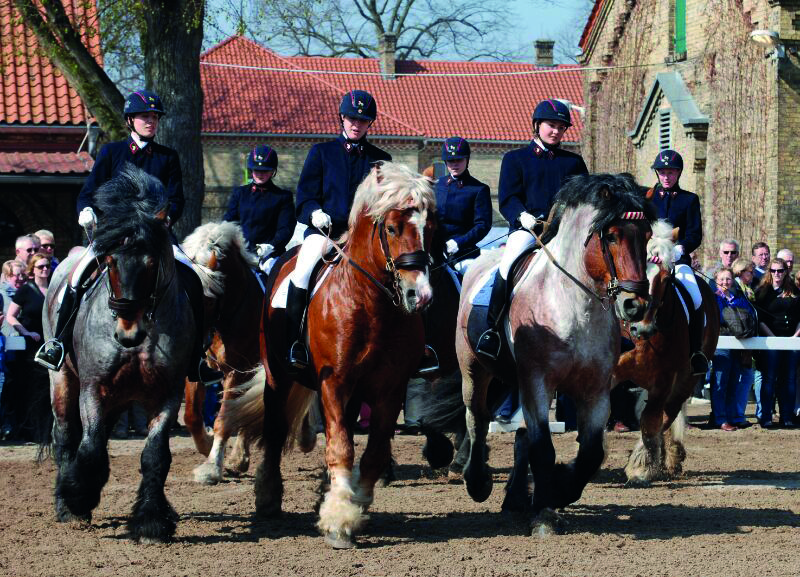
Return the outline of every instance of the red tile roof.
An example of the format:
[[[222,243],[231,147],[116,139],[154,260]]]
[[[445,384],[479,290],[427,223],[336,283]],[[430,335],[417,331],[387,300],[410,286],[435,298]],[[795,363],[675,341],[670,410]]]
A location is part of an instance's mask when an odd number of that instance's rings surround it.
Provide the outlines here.
[[[0,152],[0,173],[5,174],[40,173],[69,174],[73,173],[81,175],[90,172],[94,161],[87,152],[83,151],[78,153],[46,152]]]
[[[579,106],[583,104],[582,77],[576,66],[561,65],[550,69],[537,68],[528,63],[424,61],[396,61],[396,74],[412,74],[389,80],[381,78],[379,59],[305,57],[283,57],[250,40],[237,36],[228,39],[201,55],[201,77],[204,94],[203,132],[212,133],[252,133],[298,135],[335,133],[339,128],[336,112],[342,94],[351,89],[365,89],[375,96],[378,106],[378,117],[371,131],[374,135],[440,139],[455,135],[476,140],[507,141],[528,141],[531,137],[531,113],[536,103],[545,98],[566,99]],[[573,113],[574,126],[567,134],[567,141],[580,141],[582,120]],[[338,74],[298,72],[302,70],[333,72]],[[449,74],[468,74],[472,76],[440,76]]]
[[[22,24],[19,15],[10,2],[0,2],[0,70],[2,74],[2,89],[0,93],[0,123],[13,124],[51,124],[74,125],[86,123],[85,108],[76,91],[68,85],[66,79],[41,51],[34,34]],[[101,62],[100,40],[98,34],[88,32],[98,27],[96,3],[79,0],[62,0],[68,15],[73,22],[79,22],[84,42],[97,59]]]

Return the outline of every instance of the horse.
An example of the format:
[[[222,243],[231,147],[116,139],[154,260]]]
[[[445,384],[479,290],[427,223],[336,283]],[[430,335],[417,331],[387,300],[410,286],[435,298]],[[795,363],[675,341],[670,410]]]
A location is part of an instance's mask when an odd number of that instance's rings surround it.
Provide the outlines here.
[[[73,337],[67,344],[72,351],[59,371],[50,371],[51,402],[55,420],[52,432],[57,473],[54,494],[57,521],[89,521],[110,473],[107,440],[118,415],[133,401],[139,401],[149,415],[149,431],[141,457],[142,478],[127,526],[132,537],[141,542],[167,542],[175,532],[177,515],[165,496],[164,487],[170,466],[169,429],[180,407],[183,380],[193,356],[196,330],[191,307],[177,272],[167,220],[169,201],[159,180],[131,166],[95,191],[95,204],[102,212],[92,243],[99,262],[104,265],[99,281],[89,289],[75,319]],[[63,290],[80,255],[70,257],[56,269],[46,297],[43,319],[45,338],[52,338],[59,293]]]
[[[524,434],[528,449],[526,459],[532,468],[535,486],[532,502],[531,535],[544,537],[560,530],[561,517],[554,511],[578,500],[586,484],[604,460],[604,432],[609,413],[612,371],[620,354],[620,328],[618,318],[633,322],[643,317],[649,299],[645,267],[646,244],[651,235],[650,221],[655,220],[655,211],[629,175],[592,174],[572,177],[556,195],[550,225],[541,237],[542,250],[525,258],[514,276],[515,283],[504,329],[509,344],[497,362],[478,357],[469,338],[469,321],[473,306],[469,297],[482,286],[481,280],[492,275],[499,260],[499,250],[483,256],[473,263],[465,278],[458,318],[457,352],[463,380],[462,387],[471,452],[463,473],[468,494],[476,501],[484,502],[492,491],[492,478],[483,455],[490,416],[486,406],[487,387],[493,376],[518,387],[527,428]],[[550,403],[556,389],[569,395],[577,405],[580,448],[574,462],[556,465],[548,418]],[[527,493],[527,474],[509,478],[508,495]]]
[[[297,438],[314,390],[320,392],[325,422],[326,448],[325,455],[330,484],[320,505],[318,526],[328,544],[336,549],[355,547],[354,536],[364,525],[366,511],[373,500],[375,483],[389,465],[391,440],[408,382],[423,356],[424,338],[420,313],[431,300],[432,291],[428,275],[430,243],[434,227],[435,198],[429,180],[400,164],[386,162],[373,168],[357,189],[348,222],[348,231],[342,237],[341,259],[327,268],[309,303],[306,317],[307,341],[312,360],[310,370],[299,374],[290,372],[286,360],[286,310],[277,305],[296,259],[295,252],[284,255],[285,264],[277,262],[268,282],[269,299],[264,306],[263,371],[252,381],[264,381],[262,401],[246,394],[230,402],[229,419],[236,424],[263,421],[262,440],[265,455],[256,473],[256,515],[266,519],[280,514],[283,489],[280,467],[281,452]],[[354,471],[353,422],[363,400],[372,408],[367,445],[358,466]],[[251,383],[244,386],[258,391]]]
[[[259,335],[261,316],[252,312],[261,308],[265,296],[260,284],[252,270],[257,266],[257,258],[247,250],[241,229],[237,224],[228,222],[214,222],[200,226],[182,242],[183,250],[199,271],[205,289],[207,304],[205,316],[214,332],[208,356],[225,375],[222,382],[223,400],[232,398],[237,387],[251,378],[260,362]],[[213,438],[206,433],[202,412],[206,392],[203,383],[190,381],[187,377],[185,384],[185,408],[184,421],[199,452],[209,458],[194,469],[194,478],[198,483],[215,484],[222,481],[227,440],[235,431],[228,427],[223,403],[214,422]],[[231,457],[230,470],[239,473],[246,472],[249,467],[249,440],[245,429],[237,437]]]
[[[692,375],[689,359],[688,338],[688,321],[681,299],[688,300],[687,305],[692,306],[688,294],[680,298],[677,282],[672,274],[672,229],[668,223],[660,221],[653,227],[653,237],[648,246],[648,254],[660,257],[661,265],[650,263],[648,267],[651,300],[643,319],[634,323],[623,323],[623,332],[634,342],[634,349],[622,354],[614,371],[614,382],[631,381],[648,391],[648,398],[640,420],[641,437],[631,454],[625,469],[628,486],[647,486],[655,480],[675,477],[680,474],[686,454],[683,444],[684,420],[678,416],[700,377]],[[702,298],[706,321],[702,349],[708,358],[713,357],[719,334],[720,317],[714,293],[706,282],[698,282]]]

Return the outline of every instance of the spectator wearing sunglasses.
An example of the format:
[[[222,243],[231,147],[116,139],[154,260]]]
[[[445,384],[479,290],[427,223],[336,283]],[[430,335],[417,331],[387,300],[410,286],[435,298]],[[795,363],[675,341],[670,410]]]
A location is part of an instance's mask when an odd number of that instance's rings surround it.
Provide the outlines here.
[[[780,258],[770,260],[761,284],[756,292],[756,303],[758,307],[760,332],[763,336],[800,337],[800,293],[788,273],[786,262]],[[772,418],[776,395],[778,400],[781,421],[785,427],[796,427],[795,405],[797,352],[792,350],[766,350],[759,357],[759,367],[762,373],[762,379],[757,416],[762,428],[773,428]]]
[[[60,261],[55,256],[55,242],[53,233],[50,230],[42,229],[35,232],[34,235],[38,237],[40,241],[40,248],[38,252],[51,256],[51,273],[58,265]]]
[[[40,239],[36,236],[31,234],[27,234],[17,238],[15,244],[15,257],[23,266],[27,267],[33,255],[38,252],[40,245]]]
[[[712,290],[717,291],[717,287],[714,279],[718,271],[723,268],[731,268],[735,260],[739,257],[740,252],[738,240],[729,238],[721,241],[719,245],[719,259],[709,268],[704,273],[709,280]],[[738,285],[734,284],[732,288],[735,294],[738,294]]]

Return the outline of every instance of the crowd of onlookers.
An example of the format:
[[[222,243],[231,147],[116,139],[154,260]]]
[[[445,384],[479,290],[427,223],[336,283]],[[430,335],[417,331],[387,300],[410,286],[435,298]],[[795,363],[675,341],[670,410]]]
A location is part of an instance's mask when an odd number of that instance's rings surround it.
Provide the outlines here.
[[[739,337],[759,336],[800,337],[800,271],[793,270],[794,256],[791,250],[781,248],[773,258],[769,245],[759,241],[752,246],[749,259],[741,255],[739,243],[733,239],[726,239],[719,244],[719,260],[704,273],[716,293],[721,316],[721,334]],[[749,351],[718,348],[713,358],[709,381],[712,413],[709,423],[726,431],[733,431],[750,425],[744,414],[751,389],[755,400],[757,421],[763,429],[778,426],[789,428],[800,426],[800,402],[796,380],[797,374],[798,350],[767,350]],[[776,399],[778,408],[777,414],[775,410]]]

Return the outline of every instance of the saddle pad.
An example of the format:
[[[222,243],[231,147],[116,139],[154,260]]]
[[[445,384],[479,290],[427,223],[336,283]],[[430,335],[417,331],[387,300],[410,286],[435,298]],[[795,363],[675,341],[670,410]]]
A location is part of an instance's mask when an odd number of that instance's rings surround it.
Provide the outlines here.
[[[487,307],[489,306],[491,294],[495,276],[498,266],[495,266],[486,271],[476,284],[469,296],[469,302],[474,306]]]
[[[280,285],[274,294],[271,302],[271,306],[276,309],[285,309],[288,292],[288,287],[290,280],[290,275],[287,275],[282,281]],[[333,268],[333,264],[331,264],[326,266],[322,274],[318,275],[310,294],[309,301],[313,298],[317,290]]]

